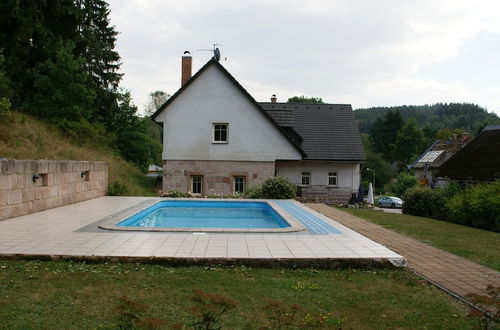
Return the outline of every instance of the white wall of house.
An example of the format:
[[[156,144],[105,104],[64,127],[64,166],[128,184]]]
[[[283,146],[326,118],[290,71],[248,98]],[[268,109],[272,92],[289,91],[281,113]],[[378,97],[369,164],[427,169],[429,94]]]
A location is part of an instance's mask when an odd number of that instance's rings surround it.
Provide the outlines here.
[[[296,185],[301,186],[302,172],[307,171],[311,173],[311,186],[326,186],[328,183],[328,172],[332,171],[337,172],[337,188],[346,189],[350,189],[353,194],[358,192],[360,181],[360,162],[332,162],[298,161],[285,161],[283,162],[276,162],[276,169],[277,175],[286,177]]]
[[[157,116],[156,121],[164,123],[163,160],[220,160],[243,161],[273,161],[277,159],[301,160],[301,154],[291,143],[233,84],[218,68],[212,65],[208,68],[194,81],[161,113]],[[213,143],[213,123],[228,123],[228,144]]]

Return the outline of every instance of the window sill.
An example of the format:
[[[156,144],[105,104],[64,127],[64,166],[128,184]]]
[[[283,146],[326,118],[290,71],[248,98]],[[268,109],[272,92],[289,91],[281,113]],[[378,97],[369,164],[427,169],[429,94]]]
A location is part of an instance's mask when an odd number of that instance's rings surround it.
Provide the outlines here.
[[[226,141],[212,141],[212,144],[228,144],[228,142]]]

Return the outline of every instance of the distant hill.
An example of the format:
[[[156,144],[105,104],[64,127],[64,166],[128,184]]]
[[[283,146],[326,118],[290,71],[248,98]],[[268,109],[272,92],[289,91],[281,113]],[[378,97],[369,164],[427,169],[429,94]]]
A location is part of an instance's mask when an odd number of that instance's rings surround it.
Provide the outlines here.
[[[360,133],[370,133],[373,122],[378,118],[383,118],[389,110],[399,110],[404,121],[414,118],[419,127],[423,128],[427,127],[435,131],[443,129],[461,129],[475,134],[487,124],[500,124],[500,119],[495,113],[489,113],[483,108],[475,104],[461,103],[438,103],[433,105],[425,105],[417,106],[411,105],[407,106],[381,107],[376,107],[361,109],[356,109],[354,112],[359,124]]]

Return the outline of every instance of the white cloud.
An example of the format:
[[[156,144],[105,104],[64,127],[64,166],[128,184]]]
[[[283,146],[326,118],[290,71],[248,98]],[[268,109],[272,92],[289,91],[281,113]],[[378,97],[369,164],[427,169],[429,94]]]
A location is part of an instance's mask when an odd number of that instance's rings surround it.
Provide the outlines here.
[[[460,101],[474,102],[500,114],[499,100],[489,90],[500,88],[499,80],[487,79],[488,85],[480,79],[471,80],[450,71],[440,72],[435,68],[453,66],[462,68],[473,67],[472,59],[463,55],[471,41],[486,34],[495,38],[500,38],[499,1],[440,0],[402,1],[398,0],[360,1],[298,1],[232,1],[228,0],[196,1],[124,1],[111,0],[111,19],[121,33],[117,47],[123,59],[124,87],[131,89],[136,105],[143,106],[150,91],[161,89],[173,94],[179,87],[180,75],[180,57],[185,49],[192,50],[195,70],[211,58],[209,53],[195,51],[200,48],[209,48],[212,42],[222,43],[222,56],[229,58],[223,64],[257,100],[268,100],[270,95],[276,93],[282,101],[295,94],[317,96],[331,102],[352,103],[354,107],[376,105],[422,104],[435,102]],[[487,42],[480,45],[486,54],[492,53],[490,58],[500,58],[499,47],[491,48]],[[475,68],[474,72],[488,72],[488,69]]]

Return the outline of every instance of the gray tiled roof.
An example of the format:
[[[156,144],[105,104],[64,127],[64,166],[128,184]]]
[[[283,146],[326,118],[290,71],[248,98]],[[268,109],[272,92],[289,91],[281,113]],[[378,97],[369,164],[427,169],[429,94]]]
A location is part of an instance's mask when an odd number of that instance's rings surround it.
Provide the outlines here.
[[[303,139],[300,144],[301,147],[308,156],[303,159],[312,160],[330,160],[353,161],[365,160],[365,155],[356,121],[352,109],[351,105],[343,104],[316,104],[294,103],[275,103],[266,102],[258,104],[282,127],[291,127]]]

